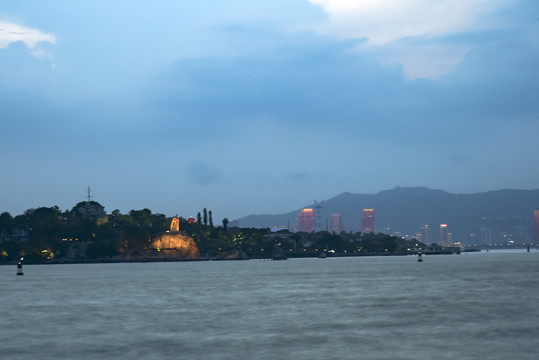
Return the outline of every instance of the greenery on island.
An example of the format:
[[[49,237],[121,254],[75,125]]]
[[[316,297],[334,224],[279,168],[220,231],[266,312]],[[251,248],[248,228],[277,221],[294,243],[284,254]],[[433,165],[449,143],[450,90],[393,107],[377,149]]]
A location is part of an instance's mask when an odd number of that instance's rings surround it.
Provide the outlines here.
[[[5,211],[0,216],[0,263],[13,263],[21,257],[25,257],[25,262],[38,263],[108,259],[120,259],[126,254],[134,255],[141,254],[153,236],[165,232],[170,229],[171,218],[161,214],[154,214],[148,209],[132,210],[127,214],[122,214],[117,209],[106,215],[103,207],[98,203],[91,201],[78,203],[72,210],[61,211],[57,206],[31,209],[15,217]],[[240,250],[251,258],[269,257],[276,242],[289,257],[300,256],[315,256],[322,252],[345,255],[364,254],[406,254],[411,249],[424,246],[416,241],[383,234],[373,234],[349,233],[333,234],[328,232],[306,233],[293,233],[287,232],[273,233],[267,229],[228,227],[229,219],[223,218],[221,226],[214,226],[212,212],[205,209],[198,214],[196,220],[180,218],[180,230],[194,239],[200,251],[202,257],[216,257],[228,252]],[[73,258],[74,249],[78,249],[77,256]]]

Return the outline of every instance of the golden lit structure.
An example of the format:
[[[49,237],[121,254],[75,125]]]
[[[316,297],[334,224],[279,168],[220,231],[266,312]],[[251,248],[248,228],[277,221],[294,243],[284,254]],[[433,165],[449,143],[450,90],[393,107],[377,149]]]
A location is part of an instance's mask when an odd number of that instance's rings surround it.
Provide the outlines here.
[[[170,231],[171,233],[175,233],[179,232],[179,218],[177,214],[172,220],[170,227]]]
[[[147,247],[148,255],[153,256],[187,258],[196,258],[200,257],[200,252],[196,243],[193,238],[185,234],[179,233],[171,234],[173,233],[164,233],[153,237]]]
[[[171,220],[170,231],[152,236],[147,246],[144,250],[144,255],[149,258],[154,257],[185,258],[193,259],[200,257],[200,252],[194,239],[179,228],[180,220],[178,214]]]

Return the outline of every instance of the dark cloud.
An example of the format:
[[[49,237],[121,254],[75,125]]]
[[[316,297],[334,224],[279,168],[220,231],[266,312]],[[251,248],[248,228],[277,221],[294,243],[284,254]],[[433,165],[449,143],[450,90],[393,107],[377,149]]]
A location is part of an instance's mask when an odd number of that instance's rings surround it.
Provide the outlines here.
[[[328,122],[334,126],[371,136],[407,136],[411,138],[424,138],[430,134],[449,138],[462,135],[462,125],[476,132],[496,119],[511,121],[516,117],[525,117],[532,113],[536,114],[536,95],[539,91],[539,50],[532,43],[511,41],[514,37],[507,34],[503,38],[495,32],[488,34],[478,34],[477,39],[492,39],[487,45],[478,44],[452,73],[437,80],[406,80],[401,68],[382,66],[367,55],[354,51],[355,41],[335,41],[306,34],[289,41],[286,45],[256,55],[233,58],[211,58],[184,60],[177,63],[162,76],[158,88],[152,88],[150,106],[159,110],[167,109],[167,115],[162,120],[189,124],[233,125],[235,121],[263,117],[275,118],[294,126],[327,126]],[[442,39],[446,42],[463,42],[460,37]]]

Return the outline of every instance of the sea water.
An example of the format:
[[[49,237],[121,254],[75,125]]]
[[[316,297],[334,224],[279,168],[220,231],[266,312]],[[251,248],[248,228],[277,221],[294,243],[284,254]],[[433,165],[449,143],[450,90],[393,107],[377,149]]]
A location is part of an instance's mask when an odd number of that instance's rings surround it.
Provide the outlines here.
[[[0,315],[0,358],[7,359],[360,359],[539,359],[539,251],[510,251],[454,255],[424,255],[422,263],[412,256],[363,257],[311,259],[187,262],[50,265],[24,265],[24,276],[16,276],[16,266],[1,266]]]

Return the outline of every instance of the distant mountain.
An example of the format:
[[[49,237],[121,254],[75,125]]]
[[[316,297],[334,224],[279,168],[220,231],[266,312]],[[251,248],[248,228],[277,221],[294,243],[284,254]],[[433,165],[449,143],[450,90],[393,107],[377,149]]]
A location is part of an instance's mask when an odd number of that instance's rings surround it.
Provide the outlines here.
[[[448,224],[447,231],[453,234],[454,240],[469,241],[480,238],[483,227],[495,237],[511,234],[514,236],[531,237],[533,210],[539,206],[539,190],[513,190],[507,189],[471,194],[455,194],[423,187],[398,187],[391,190],[382,191],[376,194],[361,194],[343,193],[325,201],[319,203],[323,227],[325,229],[329,214],[341,214],[346,231],[359,231],[361,224],[362,211],[366,208],[374,208],[377,231],[389,233],[399,232],[404,235],[415,235],[423,225],[429,224],[429,238],[434,241],[438,238],[439,224]],[[245,227],[256,227],[261,228],[277,226],[289,226],[291,230],[295,229],[297,215],[301,208],[284,214],[270,215],[250,215],[236,220],[230,224]],[[307,204],[306,209],[316,204]]]

